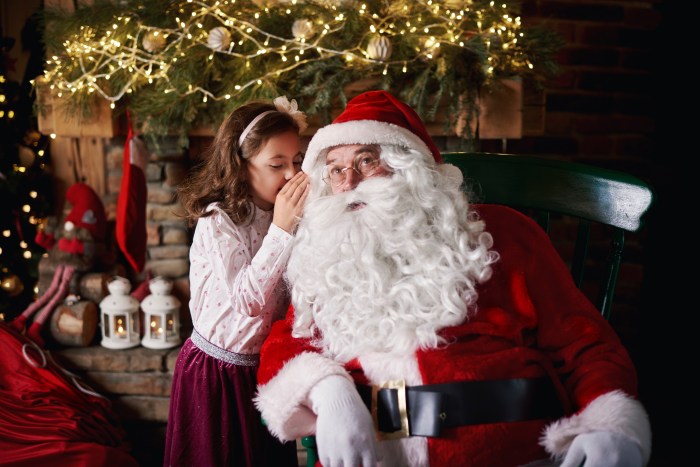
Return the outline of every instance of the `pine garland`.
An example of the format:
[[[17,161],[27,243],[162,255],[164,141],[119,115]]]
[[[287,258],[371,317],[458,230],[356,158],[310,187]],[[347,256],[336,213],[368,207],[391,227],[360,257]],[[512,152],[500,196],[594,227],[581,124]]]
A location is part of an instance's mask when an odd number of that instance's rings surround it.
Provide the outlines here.
[[[298,99],[305,112],[319,116],[321,123],[328,123],[331,109],[345,106],[347,97],[341,90],[350,83],[368,79],[374,89],[390,89],[412,106],[426,121],[434,121],[440,102],[447,100],[448,124],[466,110],[468,122],[478,117],[477,97],[507,76],[539,81],[552,77],[558,69],[552,57],[562,42],[552,31],[521,26],[517,2],[494,2],[479,0],[380,1],[326,0],[231,0],[222,2],[145,0],[130,0],[125,7],[97,0],[90,6],[81,6],[73,13],[45,10],[45,39],[50,57],[43,82],[50,86],[55,97],[66,101],[69,111],[88,118],[92,99],[104,98],[129,110],[139,130],[154,135],[178,133],[184,135],[195,126],[216,126],[231,110],[252,99],[269,99],[281,94]],[[224,47],[217,48],[210,36],[217,27],[222,35]],[[297,21],[309,20],[306,30]]]

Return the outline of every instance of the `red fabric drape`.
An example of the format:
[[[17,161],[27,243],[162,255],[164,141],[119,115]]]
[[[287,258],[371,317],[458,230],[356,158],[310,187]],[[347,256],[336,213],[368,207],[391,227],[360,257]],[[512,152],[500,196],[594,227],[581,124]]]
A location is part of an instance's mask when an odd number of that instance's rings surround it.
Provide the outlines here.
[[[49,355],[30,340],[5,323],[0,322],[0,466],[35,466],[39,465],[64,466],[139,466],[130,454],[125,439],[125,434],[112,411],[110,401],[95,392],[53,361]]]

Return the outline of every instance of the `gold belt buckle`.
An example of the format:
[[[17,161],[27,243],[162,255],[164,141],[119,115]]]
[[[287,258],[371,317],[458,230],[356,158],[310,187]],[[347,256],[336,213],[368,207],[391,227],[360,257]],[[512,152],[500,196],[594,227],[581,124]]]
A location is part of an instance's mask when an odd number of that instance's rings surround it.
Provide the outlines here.
[[[386,440],[406,438],[410,436],[406,397],[406,388],[405,379],[384,382],[382,385],[372,385],[371,404],[371,413],[375,427],[375,431],[379,440]],[[401,428],[393,432],[383,432],[379,431],[378,411],[377,406],[378,392],[382,389],[397,389],[398,397],[399,412],[401,423]]]

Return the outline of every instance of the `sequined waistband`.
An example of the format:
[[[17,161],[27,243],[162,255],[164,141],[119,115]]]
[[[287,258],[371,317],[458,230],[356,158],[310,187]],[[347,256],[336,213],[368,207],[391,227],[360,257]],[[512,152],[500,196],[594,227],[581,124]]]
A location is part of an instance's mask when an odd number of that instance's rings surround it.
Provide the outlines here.
[[[223,349],[213,344],[193,329],[192,334],[190,338],[194,345],[208,355],[224,362],[242,366],[259,366],[259,354],[240,354]]]

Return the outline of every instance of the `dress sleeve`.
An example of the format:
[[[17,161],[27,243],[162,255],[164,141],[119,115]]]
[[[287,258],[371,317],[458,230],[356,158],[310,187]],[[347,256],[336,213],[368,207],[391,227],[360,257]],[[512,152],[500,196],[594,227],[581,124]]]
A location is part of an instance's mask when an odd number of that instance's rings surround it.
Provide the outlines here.
[[[252,317],[259,315],[279,283],[289,256],[292,236],[272,223],[267,234],[263,237],[261,246],[254,255],[249,236],[245,226],[239,226],[233,223],[225,213],[217,210],[211,216],[201,219],[204,223],[204,235],[207,245],[206,255],[219,282],[225,288],[233,309]]]

